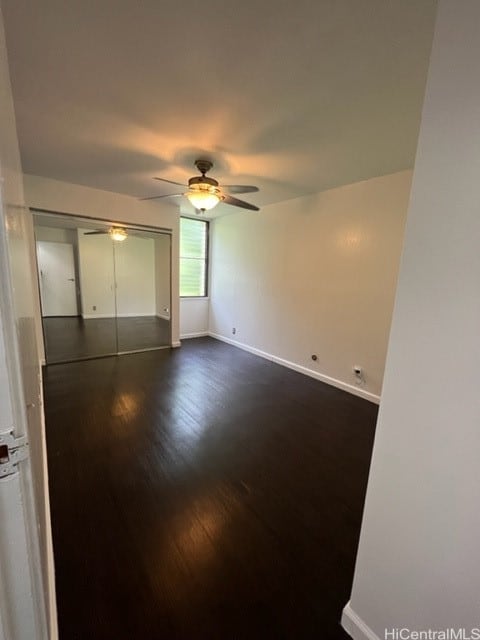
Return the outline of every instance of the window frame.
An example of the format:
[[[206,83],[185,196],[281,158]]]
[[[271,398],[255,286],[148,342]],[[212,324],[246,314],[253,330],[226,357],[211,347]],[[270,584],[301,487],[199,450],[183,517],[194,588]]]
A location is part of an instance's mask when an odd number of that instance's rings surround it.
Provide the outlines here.
[[[210,221],[205,219],[200,219],[185,215],[180,215],[179,234],[179,295],[180,299],[207,299],[209,296],[209,274],[210,240]],[[182,256],[180,255],[181,239],[181,219],[188,219],[205,224],[205,256],[204,261],[205,265],[204,280],[204,294],[196,296],[194,295],[181,295],[180,291],[181,289],[181,278],[180,267]]]

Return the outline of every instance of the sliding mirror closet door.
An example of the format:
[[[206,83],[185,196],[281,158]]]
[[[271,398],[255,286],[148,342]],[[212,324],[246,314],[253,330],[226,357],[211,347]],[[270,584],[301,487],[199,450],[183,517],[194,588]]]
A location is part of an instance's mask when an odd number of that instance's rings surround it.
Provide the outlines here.
[[[86,228],[78,228],[80,290],[82,317],[81,323],[83,346],[83,357],[95,357],[107,355],[117,354],[116,315],[114,267],[114,261],[112,241],[107,229],[99,231]]]
[[[128,235],[121,241],[114,242],[114,256],[118,353],[154,349],[171,345],[170,316],[170,235],[134,229],[128,229]]]
[[[37,264],[46,364],[65,362],[117,353],[115,308],[114,267],[112,242],[108,234],[109,227],[102,223],[85,222],[85,226],[80,226],[79,221],[65,216],[36,214],[34,220]]]
[[[171,346],[170,312],[171,244],[170,234],[106,223],[102,221],[55,214],[34,214],[34,225],[37,244],[37,260],[45,350],[47,364],[65,362]]]

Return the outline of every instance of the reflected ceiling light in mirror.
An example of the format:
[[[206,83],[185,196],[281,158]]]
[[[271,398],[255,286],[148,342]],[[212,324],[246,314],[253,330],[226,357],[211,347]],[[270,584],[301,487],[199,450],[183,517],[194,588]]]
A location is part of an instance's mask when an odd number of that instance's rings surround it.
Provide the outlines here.
[[[127,232],[124,228],[116,227],[112,227],[108,232],[110,236],[113,241],[120,242],[124,241],[127,237],[128,236]]]

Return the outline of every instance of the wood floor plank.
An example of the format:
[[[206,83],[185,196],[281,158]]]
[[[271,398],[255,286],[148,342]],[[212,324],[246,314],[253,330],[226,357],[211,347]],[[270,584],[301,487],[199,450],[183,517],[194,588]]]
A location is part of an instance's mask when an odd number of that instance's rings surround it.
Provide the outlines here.
[[[340,639],[347,637],[339,625],[341,610],[349,598],[377,412],[375,405],[210,338],[184,341],[182,348],[51,366],[44,370],[48,457],[60,632],[60,640],[195,639],[305,638]]]

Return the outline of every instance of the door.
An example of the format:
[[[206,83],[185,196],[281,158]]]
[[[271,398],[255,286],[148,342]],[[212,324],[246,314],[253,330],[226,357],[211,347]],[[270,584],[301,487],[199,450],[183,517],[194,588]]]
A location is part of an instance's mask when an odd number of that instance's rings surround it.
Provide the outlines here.
[[[51,544],[45,466],[44,434],[41,407],[41,384],[32,313],[29,302],[33,300],[31,270],[27,252],[27,211],[18,206],[5,207],[0,184],[0,437],[0,640],[21,639],[43,640],[56,637],[56,628]],[[47,629],[50,622],[50,636]]]
[[[42,313],[43,317],[54,316],[78,316],[76,287],[75,266],[73,248],[71,244],[55,242],[37,241],[37,248],[40,282],[40,290],[42,306]]]

